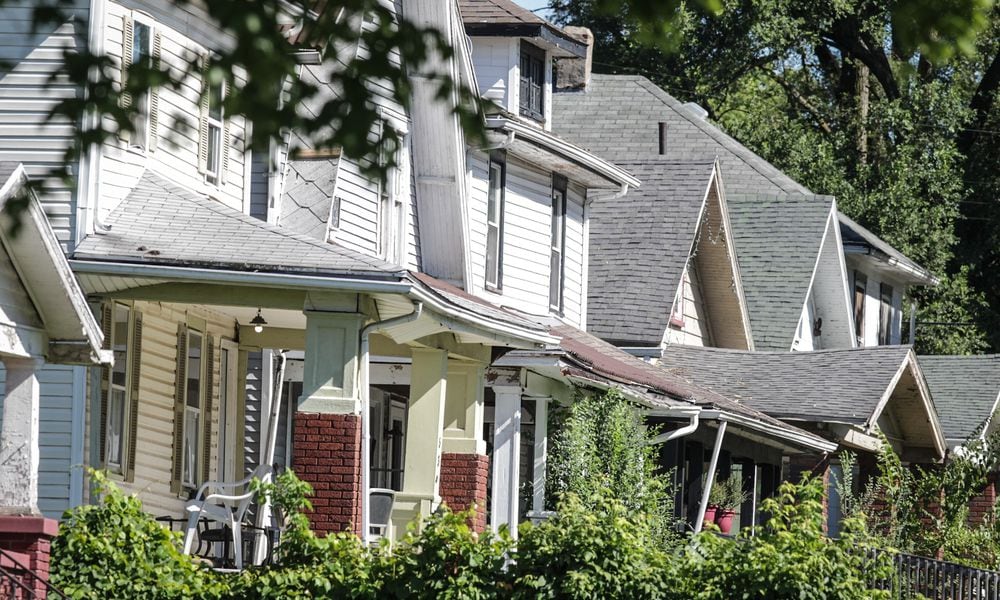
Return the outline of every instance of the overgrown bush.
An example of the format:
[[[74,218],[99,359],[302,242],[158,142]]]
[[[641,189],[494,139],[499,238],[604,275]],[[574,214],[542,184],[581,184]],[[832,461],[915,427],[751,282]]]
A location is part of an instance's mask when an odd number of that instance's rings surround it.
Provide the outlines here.
[[[657,432],[648,429],[637,409],[623,398],[619,392],[612,390],[599,395],[578,395],[567,409],[557,412],[550,442],[546,476],[548,503],[555,504],[566,494],[573,494],[585,505],[608,494],[636,514],[650,515],[654,534],[662,543],[668,543],[674,531],[673,506],[669,474],[657,473],[656,447],[648,442]]]

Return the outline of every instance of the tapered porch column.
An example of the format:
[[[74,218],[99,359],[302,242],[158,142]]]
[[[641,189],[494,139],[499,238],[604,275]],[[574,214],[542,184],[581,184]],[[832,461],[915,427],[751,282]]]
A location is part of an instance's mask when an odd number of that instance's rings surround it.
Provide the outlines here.
[[[404,531],[407,523],[419,516],[427,517],[435,509],[440,501],[440,476],[444,414],[447,389],[447,352],[439,349],[413,348],[412,355],[410,393],[406,431],[403,488],[397,495],[393,513],[393,522],[397,531]]]
[[[486,443],[483,438],[484,406],[483,392],[484,388],[484,365],[477,363],[466,363],[452,360],[448,362],[446,402],[445,407],[440,492],[443,501],[454,511],[463,510],[474,504],[476,508],[476,515],[471,524],[476,531],[484,531],[486,524],[486,501],[489,472],[489,460],[486,454]]]
[[[3,419],[0,434],[0,514],[39,515],[38,502],[39,437],[39,384],[37,372],[43,361],[34,359],[3,357],[3,362],[6,372],[6,387],[3,399]]]
[[[511,535],[516,539],[519,519],[519,481],[521,406],[522,388],[518,386],[494,386],[495,398],[495,412],[491,517],[491,527],[495,532],[504,524],[509,526]]]
[[[356,383],[359,347],[359,337],[362,315],[355,313],[341,313],[306,310],[306,342],[303,390],[295,413],[292,466],[298,476],[312,485],[315,493],[311,500],[315,510],[310,516],[314,530],[320,533],[345,530],[360,534],[361,510],[361,402]]]

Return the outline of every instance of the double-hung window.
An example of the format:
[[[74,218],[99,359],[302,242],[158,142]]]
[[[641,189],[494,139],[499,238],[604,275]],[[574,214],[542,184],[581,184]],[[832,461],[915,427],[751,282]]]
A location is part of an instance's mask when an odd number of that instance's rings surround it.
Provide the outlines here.
[[[886,345],[891,343],[891,332],[893,316],[893,306],[892,301],[893,293],[893,289],[889,284],[880,283],[880,300],[878,341],[879,345]]]
[[[854,277],[854,318],[855,330],[858,344],[864,346],[865,330],[865,303],[867,283],[867,279],[865,275],[855,270]]]
[[[207,133],[206,177],[209,183],[219,183],[223,166],[224,122],[223,106],[224,90],[224,82],[209,84],[208,89],[206,121]]]
[[[537,121],[544,121],[545,51],[525,42],[521,42],[520,59],[519,106],[521,115]]]
[[[126,449],[130,432],[126,429],[129,418],[129,357],[131,314],[130,306],[114,303],[111,308],[110,346],[114,356],[114,365],[110,370],[107,395],[107,410],[105,426],[105,452],[104,461],[108,469],[114,472],[123,473],[126,467]]]
[[[202,444],[207,442],[201,439],[203,412],[202,391],[203,363],[203,334],[192,329],[187,331],[186,381],[184,386],[183,443],[182,458],[183,464],[181,481],[185,487],[195,488],[200,485],[199,458],[202,454]]]
[[[503,228],[505,193],[505,182],[506,158],[503,151],[494,151],[490,157],[488,171],[487,232],[486,255],[486,275],[485,279],[486,287],[492,291],[498,291],[502,288],[503,256]]]
[[[553,175],[552,185],[550,275],[549,302],[551,310],[561,313],[563,309],[563,287],[565,256],[565,242],[567,195],[567,179],[559,175]]]

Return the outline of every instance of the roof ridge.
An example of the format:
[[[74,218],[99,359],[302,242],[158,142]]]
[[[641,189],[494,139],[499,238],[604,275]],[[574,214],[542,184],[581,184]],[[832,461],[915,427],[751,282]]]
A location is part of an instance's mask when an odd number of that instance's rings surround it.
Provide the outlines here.
[[[801,351],[749,350],[703,346],[697,346],[674,343],[668,343],[665,349],[678,348],[683,350],[704,351],[709,351],[714,353],[753,356],[751,355],[780,356],[802,355],[806,356],[822,354],[878,352],[910,350],[914,347],[907,344],[886,345],[846,348],[827,348]]]

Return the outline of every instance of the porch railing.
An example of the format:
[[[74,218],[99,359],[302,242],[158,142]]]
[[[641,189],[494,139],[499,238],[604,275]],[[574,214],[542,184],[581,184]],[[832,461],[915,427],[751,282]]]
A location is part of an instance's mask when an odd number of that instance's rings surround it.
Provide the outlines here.
[[[891,553],[895,578],[890,581],[885,580],[872,582],[877,589],[892,590],[894,599],[909,600],[923,596],[930,600],[1000,600],[1000,572],[970,567],[946,561],[902,553]],[[866,552],[869,558],[874,559],[886,552],[869,548]]]
[[[20,600],[52,598],[68,600],[68,597],[43,578],[26,566],[15,553],[0,549],[0,600]]]

